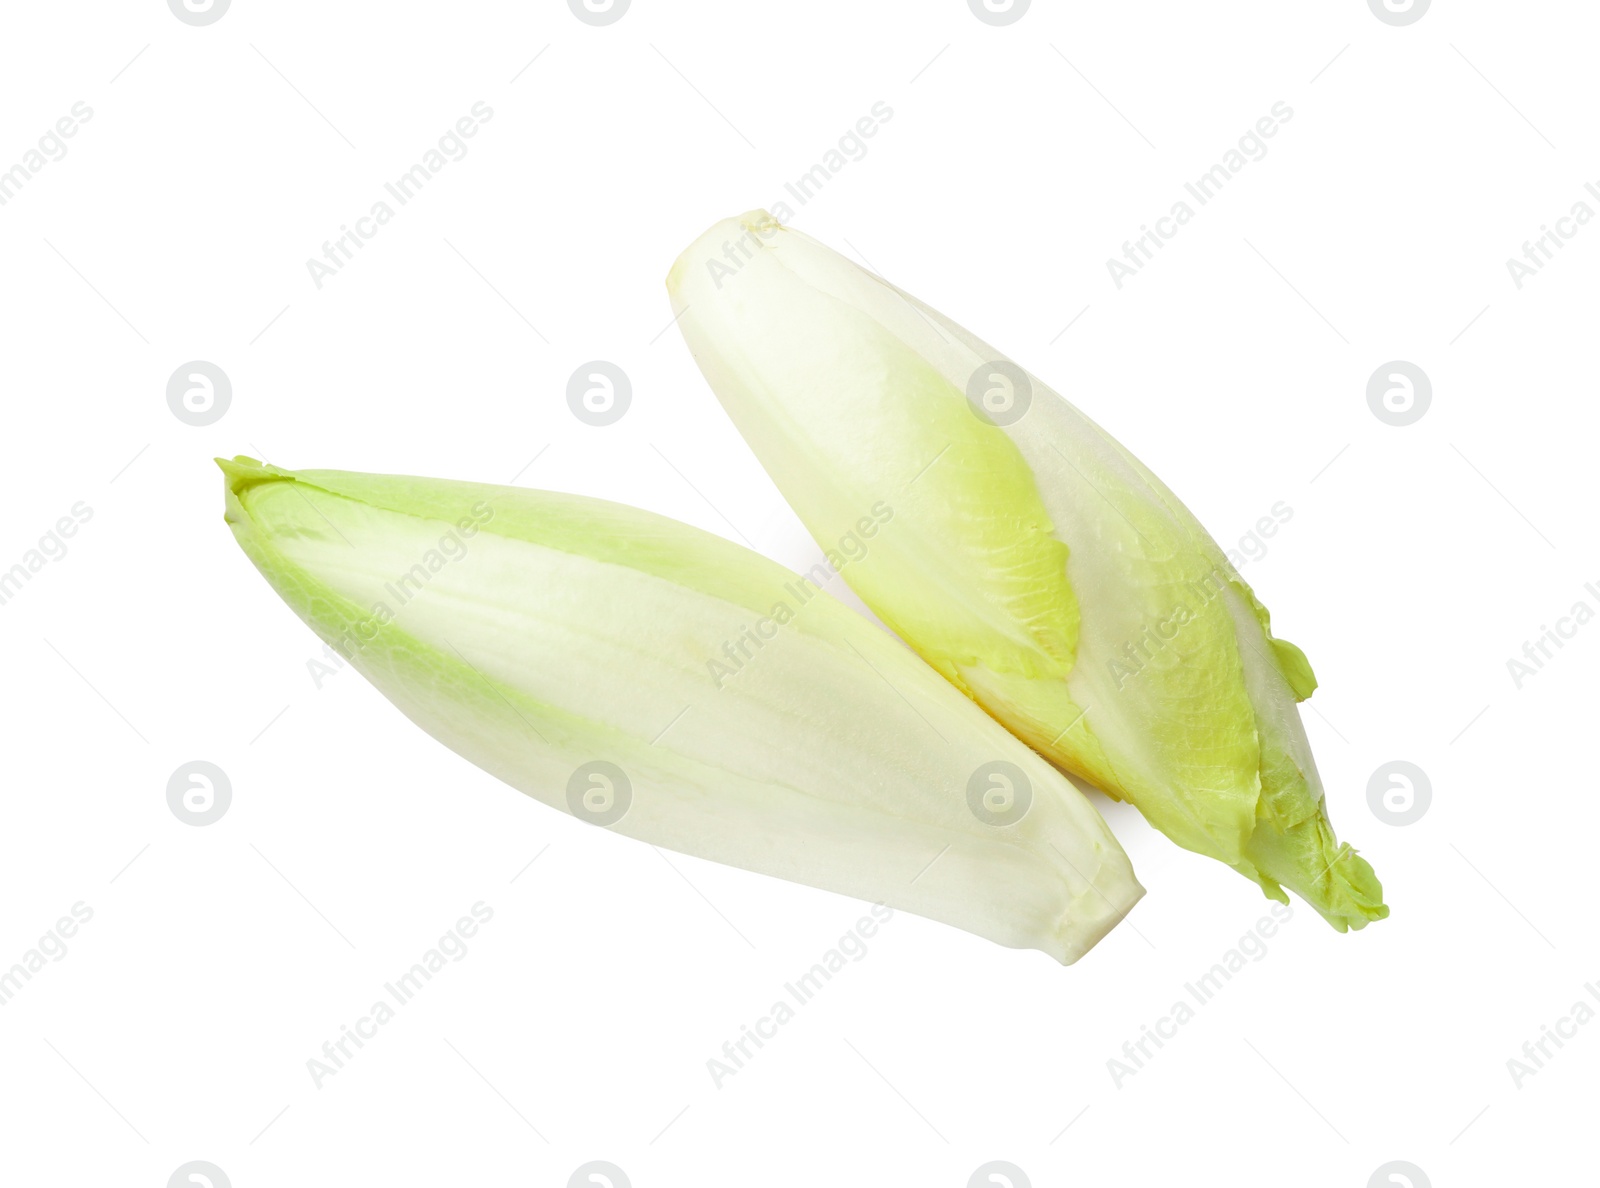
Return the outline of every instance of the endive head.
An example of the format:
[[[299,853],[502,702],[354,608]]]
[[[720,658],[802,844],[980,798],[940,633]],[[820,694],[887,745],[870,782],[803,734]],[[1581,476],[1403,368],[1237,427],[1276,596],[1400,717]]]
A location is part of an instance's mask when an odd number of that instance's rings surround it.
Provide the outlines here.
[[[1191,512],[1131,453],[1031,373],[946,317],[825,246],[758,211],[714,226],[681,256],[667,279],[677,323],[712,389],[818,543],[835,539],[862,507],[884,498],[896,505],[895,530],[843,575],[864,601],[934,667],[1035,749],[1139,809],[1178,844],[1225,861],[1276,898],[1293,886],[1341,931],[1387,914],[1370,867],[1334,840],[1295,704],[1316,687],[1301,650],[1272,636],[1266,610]]]
[[[459,753],[533,798],[658,845],[924,914],[1009,945],[1040,948],[1063,961],[1073,961],[1112,927],[1142,892],[1116,842],[1083,794],[881,631],[806,580],[727,540],[637,509],[572,495],[409,477],[282,469],[242,458],[220,463],[226,476],[226,517],[238,541],[286,603],[418,725]],[[1026,789],[1026,811],[1013,818],[986,808],[992,790]]]

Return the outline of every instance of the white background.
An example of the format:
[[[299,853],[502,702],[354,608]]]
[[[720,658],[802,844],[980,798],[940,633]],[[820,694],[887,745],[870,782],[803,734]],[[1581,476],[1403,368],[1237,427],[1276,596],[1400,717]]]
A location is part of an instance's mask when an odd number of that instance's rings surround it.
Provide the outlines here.
[[[1,1181],[161,1186],[187,1160],[213,1161],[236,1186],[566,1182],[584,1161],[610,1160],[636,1185],[964,1184],[986,1160],[1011,1161],[1035,1184],[1364,1185],[1386,1161],[1409,1160],[1436,1186],[1578,1182],[1595,1113],[1600,1026],[1587,1026],[1519,1089],[1505,1064],[1600,980],[1594,923],[1596,625],[1517,689],[1505,663],[1600,581],[1592,526],[1596,225],[1518,290],[1504,263],[1600,181],[1591,5],[1441,2],[1409,28],[1384,24],[1363,4],[1047,4],[1005,28],[982,24],[961,0],[635,3],[617,24],[590,28],[555,0],[448,5],[239,1],[209,28],[185,26],[160,1],[8,5],[0,45],[0,169],[10,168],[79,100],[94,116],[0,211],[6,464],[0,476],[0,569],[20,560],[78,500],[94,517],[0,612],[8,768],[0,837],[0,966],[18,960],[78,900],[94,917],[0,1012]],[[894,117],[793,221],[956,318],[1051,383],[1138,453],[1231,546],[1280,499],[1294,517],[1244,573],[1322,680],[1306,716],[1337,826],[1384,879],[1392,919],[1339,937],[1302,905],[1268,950],[1120,1089],[1105,1065],[1266,912],[1256,889],[1099,798],[1150,892],[1127,923],[1072,969],[902,914],[738,1075],[715,1088],[705,1064],[862,914],[857,902],[644,847],[550,811],[484,776],[413,728],[350,670],[312,682],[320,645],[256,575],[225,529],[214,454],[575,490],[654,508],[807,568],[817,552],[716,404],[670,322],[662,281],[675,255],[714,220],[774,202],[880,99]],[[495,912],[470,949],[321,1089],[305,1065],[479,899]],[[1294,119],[1141,273],[1117,289],[1105,264],[1281,99]],[[494,119],[347,267],[317,288],[305,265],[481,99]],[[580,424],[564,402],[567,376],[589,359],[614,360],[633,381],[630,412],[607,429]],[[194,758],[222,766],[234,795],[222,820],[196,829],[167,809],[167,777]],[[1415,362],[1434,384],[1427,415],[1396,429],[1367,408],[1367,377],[1394,358]],[[167,377],[194,358],[215,362],[234,385],[227,414],[197,429],[167,409]],[[1395,758],[1426,771],[1434,799],[1420,822],[1396,828],[1368,808],[1368,777]]]

